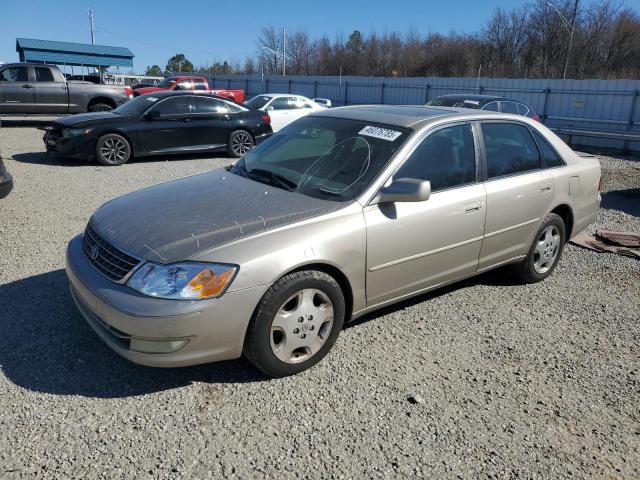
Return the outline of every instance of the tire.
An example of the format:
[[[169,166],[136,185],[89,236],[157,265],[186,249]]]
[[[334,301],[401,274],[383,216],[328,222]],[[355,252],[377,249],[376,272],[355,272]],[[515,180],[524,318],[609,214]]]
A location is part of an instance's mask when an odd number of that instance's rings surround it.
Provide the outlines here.
[[[127,139],[120,135],[111,132],[100,137],[96,143],[96,158],[99,163],[106,166],[114,166],[121,165],[127,162],[131,155],[131,147]]]
[[[286,275],[272,285],[257,306],[247,331],[243,351],[246,358],[258,369],[270,377],[283,377],[299,373],[318,363],[332,348],[342,328],[345,316],[345,302],[343,292],[334,278],[324,272],[313,270],[303,270]]]
[[[111,111],[114,109],[111,105],[104,103],[97,103],[92,105],[88,108],[89,113],[90,112],[106,112]]]
[[[228,140],[227,151],[230,156],[234,158],[239,158],[243,156],[254,147],[254,141],[252,135],[248,132],[244,130],[236,130],[231,133]]]
[[[556,267],[560,259],[566,239],[566,228],[563,220],[559,215],[551,213],[546,216],[535,236],[526,258],[520,263],[513,265],[513,271],[517,278],[524,283],[535,283],[543,280],[552,274]]]

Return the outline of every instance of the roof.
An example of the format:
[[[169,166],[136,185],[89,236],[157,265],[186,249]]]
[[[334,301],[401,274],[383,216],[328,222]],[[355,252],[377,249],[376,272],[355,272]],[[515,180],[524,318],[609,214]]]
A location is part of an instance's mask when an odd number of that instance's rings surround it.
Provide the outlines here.
[[[128,48],[122,47],[76,43],[24,38],[16,38],[16,50],[19,54],[21,62],[33,62],[59,64],[93,66],[112,66],[133,67],[133,54]]]
[[[316,116],[351,119],[393,125],[403,127],[417,127],[421,124],[425,123],[431,119],[449,115],[471,113],[477,114],[477,112],[462,108],[401,105],[364,105],[362,106],[356,106],[340,107],[324,110],[313,114]]]
[[[257,94],[255,95],[256,97],[260,96],[265,96],[273,98],[290,97],[294,97],[309,98],[302,95],[297,94],[293,93],[261,93],[263,94]]]
[[[442,95],[435,98],[434,99],[446,98],[451,99],[457,98],[464,99],[482,101],[491,101],[505,99],[507,97],[489,95],[473,94],[449,94],[447,95]]]

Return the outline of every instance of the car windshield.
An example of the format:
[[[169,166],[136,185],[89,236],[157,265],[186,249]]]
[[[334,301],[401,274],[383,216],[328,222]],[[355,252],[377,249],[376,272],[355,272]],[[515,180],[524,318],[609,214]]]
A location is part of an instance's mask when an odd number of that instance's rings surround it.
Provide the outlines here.
[[[113,113],[121,115],[135,115],[140,114],[147,110],[153,104],[158,101],[158,97],[154,97],[153,95],[143,95],[130,100],[113,110]]]
[[[166,78],[158,83],[156,86],[162,88],[166,88],[170,86],[174,83],[175,83],[175,79],[168,77],[170,78]]]
[[[356,120],[309,116],[298,120],[278,132],[251,151],[242,159],[230,168],[231,172],[264,183],[317,198],[340,201],[352,200],[362,193],[380,173],[411,133],[411,129]]]
[[[481,102],[477,100],[470,99],[466,99],[461,97],[451,97],[449,98],[437,98],[430,101],[425,105],[430,106],[437,106],[454,107],[475,109],[479,109],[481,106]]]
[[[267,96],[258,96],[254,97],[246,103],[247,106],[254,109],[259,109],[265,106],[271,99],[271,97]]]

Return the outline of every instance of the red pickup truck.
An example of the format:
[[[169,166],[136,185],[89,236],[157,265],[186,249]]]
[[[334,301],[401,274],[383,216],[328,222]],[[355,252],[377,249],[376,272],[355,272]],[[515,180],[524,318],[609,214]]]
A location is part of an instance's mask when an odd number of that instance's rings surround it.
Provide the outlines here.
[[[159,91],[174,90],[184,90],[207,91],[232,100],[238,103],[243,103],[245,99],[245,94],[244,90],[238,89],[210,89],[206,77],[190,76],[176,76],[166,78],[157,84],[156,86],[139,88],[134,90],[134,96],[142,95]]]

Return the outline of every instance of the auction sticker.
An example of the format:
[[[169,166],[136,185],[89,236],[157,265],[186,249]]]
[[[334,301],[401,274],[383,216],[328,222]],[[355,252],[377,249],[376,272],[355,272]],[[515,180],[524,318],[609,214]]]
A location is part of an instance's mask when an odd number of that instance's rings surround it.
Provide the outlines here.
[[[384,128],[372,126],[365,126],[359,133],[360,135],[364,135],[381,139],[389,141],[395,141],[402,133],[400,132]]]

